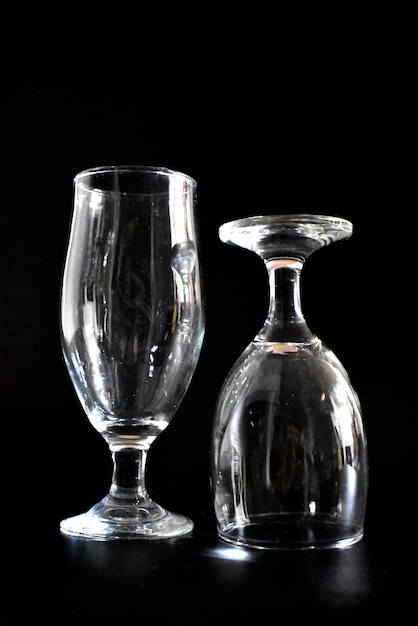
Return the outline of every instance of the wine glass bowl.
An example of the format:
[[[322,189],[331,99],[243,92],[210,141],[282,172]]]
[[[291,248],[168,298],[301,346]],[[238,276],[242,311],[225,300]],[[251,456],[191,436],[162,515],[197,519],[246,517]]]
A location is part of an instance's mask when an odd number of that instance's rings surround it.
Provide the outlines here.
[[[61,304],[61,334],[64,357],[73,384],[87,417],[109,446],[113,461],[113,473],[109,493],[89,511],[61,521],[62,533],[96,539],[173,537],[190,532],[194,523],[184,516],[166,511],[149,497],[145,482],[147,452],[153,442],[172,420],[188,388],[199,358],[204,332],[204,311],[201,286],[196,216],[196,182],[185,174],[164,168],[136,166],[112,166],[88,169],[75,176],[74,208],[63,278]]]

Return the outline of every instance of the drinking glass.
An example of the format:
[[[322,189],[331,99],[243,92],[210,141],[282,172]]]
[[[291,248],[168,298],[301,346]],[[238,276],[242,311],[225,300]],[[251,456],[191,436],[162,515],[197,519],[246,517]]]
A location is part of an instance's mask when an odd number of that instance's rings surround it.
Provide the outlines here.
[[[62,284],[61,313],[62,347],[67,368],[81,404],[90,422],[106,441],[112,455],[113,471],[109,493],[88,511],[61,521],[60,528],[64,534],[100,540],[173,537],[189,533],[194,523],[184,515],[167,511],[149,496],[146,486],[146,460],[150,446],[171,421],[187,390],[199,358],[204,332],[204,309],[202,299],[196,217],[196,182],[185,174],[164,168],[129,165],[92,168],[81,172],[74,178],[74,208]]]
[[[346,547],[359,541],[363,535],[368,479],[367,445],[359,399],[342,364],[336,356],[308,327],[302,312],[300,279],[305,260],[320,247],[351,237],[352,223],[342,218],[323,215],[296,214],[248,217],[223,224],[218,231],[223,242],[248,249],[261,257],[268,273],[270,294],[268,313],[262,329],[244,351],[228,374],[218,399],[213,428],[212,459],[212,482],[218,533],[221,539],[231,543],[260,548],[310,549],[325,547]]]

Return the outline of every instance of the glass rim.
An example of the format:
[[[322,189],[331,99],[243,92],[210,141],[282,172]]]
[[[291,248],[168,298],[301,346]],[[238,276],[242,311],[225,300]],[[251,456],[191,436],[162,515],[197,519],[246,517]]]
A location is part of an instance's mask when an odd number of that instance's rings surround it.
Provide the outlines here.
[[[180,178],[188,182],[193,189],[197,187],[197,181],[192,177],[184,172],[163,166],[157,166],[134,164],[125,164],[119,165],[108,165],[96,166],[84,169],[80,171],[74,176],[73,181],[74,185],[78,186],[90,191],[94,191],[104,193],[109,193],[109,190],[105,190],[92,184],[92,186],[83,182],[86,177],[97,175],[102,175],[118,173],[130,173],[153,174],[157,176],[173,177]],[[130,192],[134,194],[137,192]]]

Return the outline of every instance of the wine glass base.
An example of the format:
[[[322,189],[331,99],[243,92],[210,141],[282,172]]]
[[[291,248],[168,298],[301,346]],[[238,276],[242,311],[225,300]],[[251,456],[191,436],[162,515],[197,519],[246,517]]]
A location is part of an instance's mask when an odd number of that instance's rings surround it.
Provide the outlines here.
[[[288,514],[276,516],[260,516],[249,523],[240,525],[232,525],[222,530],[218,530],[219,537],[226,542],[241,546],[265,549],[300,550],[306,550],[330,548],[346,548],[360,541],[363,536],[363,528],[357,525],[335,520],[332,516],[320,515],[299,516]]]
[[[107,502],[106,498],[86,512],[63,520],[60,524],[60,531],[64,534],[75,537],[79,537],[102,541],[122,539],[139,539],[152,540],[179,537],[192,532],[194,525],[191,519],[183,515],[167,511],[157,504],[152,502],[142,506],[127,505],[123,506]]]

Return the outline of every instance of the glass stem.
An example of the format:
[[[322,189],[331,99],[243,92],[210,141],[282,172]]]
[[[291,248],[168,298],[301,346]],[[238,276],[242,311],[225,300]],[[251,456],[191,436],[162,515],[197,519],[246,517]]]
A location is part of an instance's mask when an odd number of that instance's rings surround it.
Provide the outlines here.
[[[298,259],[284,257],[280,258],[267,259],[265,263],[269,277],[269,284],[270,296],[268,314],[263,327],[257,336],[255,341],[294,343],[310,343],[317,339],[308,327],[302,312],[300,292],[300,280],[303,262]]]
[[[149,500],[150,499],[145,486],[145,469],[147,454],[147,450],[132,447],[126,448],[121,448],[111,448],[113,463],[113,469],[112,480],[109,492],[109,497],[123,503],[137,505]]]

